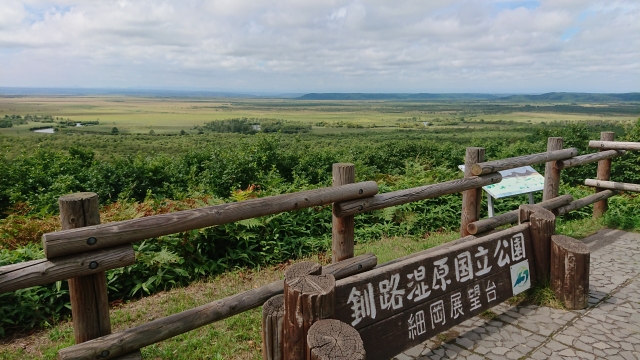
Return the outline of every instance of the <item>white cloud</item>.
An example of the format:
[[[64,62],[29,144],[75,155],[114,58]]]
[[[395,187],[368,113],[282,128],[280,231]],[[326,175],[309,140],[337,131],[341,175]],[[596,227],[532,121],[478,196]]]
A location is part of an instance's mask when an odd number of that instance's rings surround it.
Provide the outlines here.
[[[321,2],[288,0],[255,2],[251,0],[127,1],[35,0],[25,1],[3,0],[0,5],[0,86],[181,87],[253,91],[368,91],[431,92],[457,91],[527,92],[548,91],[640,91],[640,6],[636,1],[560,0],[431,1],[331,0]]]

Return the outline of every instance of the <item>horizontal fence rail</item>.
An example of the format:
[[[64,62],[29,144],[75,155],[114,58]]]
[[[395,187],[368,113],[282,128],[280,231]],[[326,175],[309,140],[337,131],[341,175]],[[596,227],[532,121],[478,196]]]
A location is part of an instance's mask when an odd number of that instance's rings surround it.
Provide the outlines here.
[[[571,203],[564,206],[559,207],[554,211],[559,215],[563,215],[569,212],[589,205],[597,202],[603,200],[607,199],[617,194],[616,191],[609,190],[605,190],[585,197],[571,202]]]
[[[472,174],[477,176],[514,168],[530,165],[532,165],[574,157],[578,154],[578,150],[574,148],[570,148],[568,149],[558,150],[510,158],[474,164],[472,168]]]
[[[592,179],[585,179],[585,185],[587,186],[596,187],[604,189],[617,190],[625,191],[640,192],[640,185],[636,184],[618,182],[598,180]]]
[[[378,185],[373,181],[358,183],[261,198],[234,203],[229,203],[202,208],[140,218],[44,234],[42,238],[45,255],[49,259],[71,254],[105,248],[169,234],[229,223],[241,220],[311,207],[325,205],[336,202],[371,196],[378,192]]]
[[[518,221],[519,210],[514,210],[493,217],[484,219],[468,224],[467,228],[470,234],[479,234],[496,228],[500,226],[510,224]],[[542,207],[547,210],[552,210],[570,203],[573,199],[572,195],[563,195],[558,197],[538,203],[537,205]]]
[[[640,150],[640,142],[628,142],[606,141],[589,141],[589,147],[592,148],[604,149],[627,150],[636,150],[634,151]]]
[[[133,264],[135,259],[132,242],[165,235],[316,206],[334,204],[333,215],[342,218],[361,213],[474,189],[501,182],[502,178],[498,171],[529,165],[546,163],[545,180],[550,167],[559,174],[560,170],[599,161],[611,163],[609,159],[623,155],[626,150],[640,150],[640,143],[605,141],[614,139],[612,134],[604,132],[600,141],[589,141],[589,147],[601,149],[598,153],[577,156],[578,152],[575,148],[555,150],[549,147],[547,152],[473,164],[471,171],[475,176],[429,185],[379,194],[377,183],[370,181],[317,189],[201,208],[44,234],[42,238],[46,259],[25,262],[0,267],[0,293],[92,274]],[[138,349],[260,306],[271,297],[283,292],[283,281],[277,281],[270,284],[234,295],[114,334],[106,335],[60,350],[59,359],[112,358],[122,359],[133,352],[133,358],[139,358]],[[469,242],[476,240],[476,236],[471,235],[379,265],[374,254],[366,254],[329,265],[322,269],[322,274],[331,274],[338,280],[372,270],[395,268],[409,261],[463,247]],[[595,194],[576,200],[570,195],[558,196],[535,205],[562,215],[588,205],[604,203],[620,191],[640,191],[640,185],[607,181],[610,168],[599,165],[598,178],[603,180],[585,179],[585,185],[597,187]],[[465,226],[469,233],[477,235],[504,225],[517,222],[523,213],[522,208],[493,217],[473,222]],[[530,224],[521,224],[509,230],[516,231]],[[372,274],[354,276],[358,279]]]
[[[385,193],[366,198],[337,203],[334,212],[336,216],[343,217],[403,204],[438,197],[444,195],[481,187],[487,185],[498,183],[503,179],[499,172],[487,175],[458,179],[436,184]]]
[[[126,244],[121,246],[62,257],[50,260],[41,259],[4,266],[0,267],[0,293],[12,291],[33,286],[42,285],[71,278],[93,274],[134,264],[135,260],[135,253],[132,245]]]
[[[273,296],[283,293],[284,281],[280,280],[258,288],[247,291],[169,316],[152,321],[123,331],[98,338],[60,350],[57,358],[66,360],[77,359],[111,359],[131,352],[141,348],[181,334],[260,306]],[[377,258],[372,254],[365,254],[323,267],[322,274],[332,274],[336,279],[340,279],[373,269],[377,263]]]
[[[608,159],[620,156],[626,152],[623,150],[607,150],[605,151],[577,156],[569,159],[556,161],[555,165],[556,169],[560,170],[573,167],[582,165],[594,162],[601,160]]]

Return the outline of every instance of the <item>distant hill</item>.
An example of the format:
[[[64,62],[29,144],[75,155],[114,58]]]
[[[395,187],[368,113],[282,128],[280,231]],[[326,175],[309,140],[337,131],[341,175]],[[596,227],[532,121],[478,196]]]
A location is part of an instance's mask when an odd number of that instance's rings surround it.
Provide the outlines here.
[[[500,98],[499,96],[488,94],[464,93],[445,93],[441,94],[435,93],[309,93],[297,98],[299,100],[495,100]]]
[[[519,101],[542,102],[618,102],[640,102],[640,93],[576,93],[554,92],[537,95],[514,95],[503,97],[500,100]]]
[[[441,94],[435,93],[309,93],[296,98],[299,100],[503,100],[517,102],[566,102],[571,103],[576,102],[640,102],[640,93],[612,93],[608,94],[602,93],[576,93],[553,92],[537,95],[503,95],[468,93],[445,93]]]

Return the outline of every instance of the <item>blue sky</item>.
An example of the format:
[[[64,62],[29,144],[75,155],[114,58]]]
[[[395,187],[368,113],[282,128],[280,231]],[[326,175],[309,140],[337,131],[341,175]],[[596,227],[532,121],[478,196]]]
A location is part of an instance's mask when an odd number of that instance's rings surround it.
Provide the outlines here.
[[[210,1],[198,0],[113,1],[65,0],[1,0],[0,5],[0,87],[72,87],[189,89],[253,92],[460,92],[533,93],[553,91],[595,92],[640,92],[640,1],[555,0],[381,1],[338,0],[316,1],[281,0],[277,1],[233,0]]]

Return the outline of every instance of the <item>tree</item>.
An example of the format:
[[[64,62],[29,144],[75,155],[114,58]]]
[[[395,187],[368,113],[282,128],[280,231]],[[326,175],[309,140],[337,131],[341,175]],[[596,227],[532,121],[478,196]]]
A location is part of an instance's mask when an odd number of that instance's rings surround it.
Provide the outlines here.
[[[117,127],[113,127],[111,131],[111,134],[118,134],[119,132],[119,131]]]

